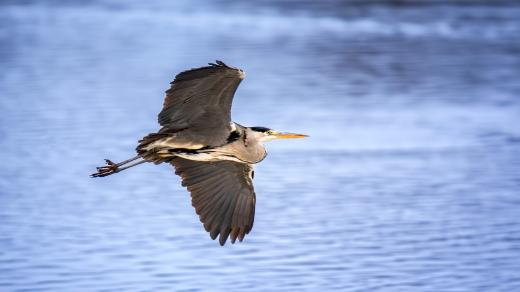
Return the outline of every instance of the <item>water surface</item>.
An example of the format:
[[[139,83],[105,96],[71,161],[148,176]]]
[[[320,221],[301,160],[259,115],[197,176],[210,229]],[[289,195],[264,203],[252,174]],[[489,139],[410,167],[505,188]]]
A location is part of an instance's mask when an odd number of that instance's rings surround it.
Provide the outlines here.
[[[279,290],[310,291],[520,291],[520,194],[520,57],[520,5],[359,5],[331,2],[258,1],[239,4],[227,1],[201,3],[158,1],[91,1],[84,3],[53,1],[41,5],[27,1],[0,4],[0,241],[0,291],[268,291]],[[246,70],[247,77],[237,92],[233,110],[233,119],[242,124],[310,134],[310,139],[269,143],[269,157],[256,168],[255,184],[257,199],[255,226],[243,243],[221,247],[203,230],[185,190],[169,165],[145,165],[101,180],[87,177],[106,158],[121,160],[131,157],[138,138],[157,130],[156,119],[166,87],[177,72],[218,59]]]

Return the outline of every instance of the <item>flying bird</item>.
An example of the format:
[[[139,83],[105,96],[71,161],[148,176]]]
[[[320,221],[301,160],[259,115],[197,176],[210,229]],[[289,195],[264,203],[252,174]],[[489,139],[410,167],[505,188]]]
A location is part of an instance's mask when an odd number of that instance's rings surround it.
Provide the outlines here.
[[[227,65],[219,60],[204,67],[192,69],[179,73],[171,83],[171,87],[166,92],[162,110],[157,117],[161,128],[157,133],[152,133],[139,140],[136,157],[117,163],[105,159],[106,165],[98,168],[92,177],[102,177],[117,173],[145,162],[160,163],[171,163],[175,168],[175,173],[181,177],[182,183],[191,194],[192,203],[206,231],[210,233],[210,237],[215,240],[218,235],[220,245],[224,245],[229,236],[232,243],[243,240],[253,227],[256,197],[252,182],[254,175],[254,165],[264,159],[267,154],[263,142],[278,139],[307,137],[306,135],[280,132],[264,127],[245,127],[231,120],[231,109],[233,97],[240,83],[245,77],[244,71]]]

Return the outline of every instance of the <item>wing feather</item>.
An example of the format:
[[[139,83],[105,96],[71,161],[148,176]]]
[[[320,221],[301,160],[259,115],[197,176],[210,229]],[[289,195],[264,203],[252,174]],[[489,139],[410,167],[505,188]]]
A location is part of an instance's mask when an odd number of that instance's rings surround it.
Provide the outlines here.
[[[229,236],[233,244],[237,238],[242,241],[244,237],[252,228],[256,200],[251,178],[252,165],[230,161],[206,162],[188,160],[176,156],[170,161],[176,167],[176,173],[181,177],[183,184],[190,191],[192,198],[192,203],[206,231],[210,233],[212,240],[219,236],[219,243],[223,246]]]
[[[184,135],[190,135],[192,142],[212,146],[220,145],[226,140],[230,133],[231,109],[233,97],[240,83],[245,77],[244,72],[240,69],[229,66],[220,61],[209,66],[193,69],[179,73],[171,83],[171,87],[166,92],[162,110],[158,116],[158,121],[165,129],[176,131],[181,129],[185,131]]]

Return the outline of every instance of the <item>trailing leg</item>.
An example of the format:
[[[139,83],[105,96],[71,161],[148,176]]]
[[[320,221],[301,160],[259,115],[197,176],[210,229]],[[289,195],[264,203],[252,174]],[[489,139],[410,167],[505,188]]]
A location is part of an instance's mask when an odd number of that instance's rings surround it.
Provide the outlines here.
[[[110,160],[106,159],[105,160],[105,161],[107,165],[105,166],[97,167],[97,172],[93,174],[91,174],[91,177],[102,177],[110,175],[121,171],[140,164],[146,162],[146,160],[141,160],[131,164],[130,163],[136,160],[142,158],[140,157],[142,156],[138,155],[137,156],[121,162],[119,163],[115,163]]]

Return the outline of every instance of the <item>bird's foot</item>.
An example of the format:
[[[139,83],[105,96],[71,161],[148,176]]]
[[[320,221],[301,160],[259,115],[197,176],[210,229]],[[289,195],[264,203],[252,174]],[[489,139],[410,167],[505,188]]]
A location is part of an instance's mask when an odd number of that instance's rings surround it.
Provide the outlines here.
[[[119,170],[119,165],[115,163],[108,159],[105,159],[105,161],[107,165],[105,166],[97,167],[97,173],[91,174],[91,177],[102,177],[110,175],[118,172]]]

